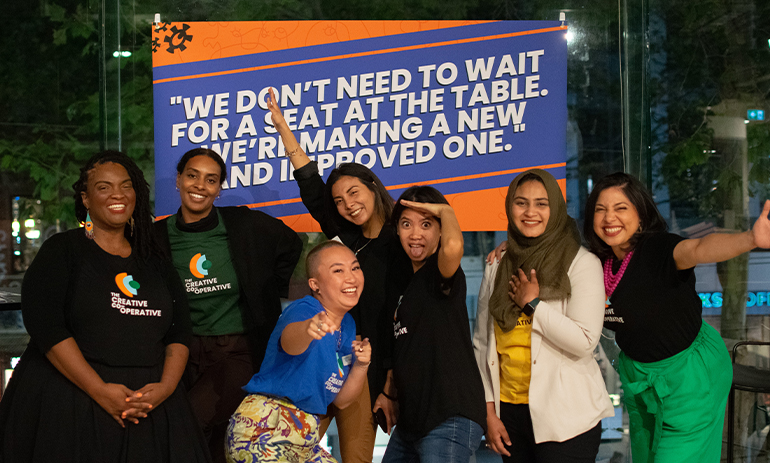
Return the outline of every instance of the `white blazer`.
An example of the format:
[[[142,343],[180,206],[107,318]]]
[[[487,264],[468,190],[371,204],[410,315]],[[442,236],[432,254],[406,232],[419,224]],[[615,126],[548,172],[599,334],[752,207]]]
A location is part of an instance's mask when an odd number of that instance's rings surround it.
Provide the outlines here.
[[[568,271],[571,284],[571,298],[567,300],[540,302],[537,306],[533,317],[531,340],[531,376],[529,392],[529,404],[536,443],[552,441],[562,442],[592,429],[602,418],[614,415],[614,409],[610,400],[598,365],[593,355],[600,338],[603,324],[605,296],[602,267],[597,257],[581,246]],[[482,281],[478,302],[477,321],[473,339],[474,351],[483,382],[487,402],[494,402],[498,417],[500,413],[500,393],[499,360],[495,343],[494,319],[489,316],[488,306],[499,264],[487,265]]]

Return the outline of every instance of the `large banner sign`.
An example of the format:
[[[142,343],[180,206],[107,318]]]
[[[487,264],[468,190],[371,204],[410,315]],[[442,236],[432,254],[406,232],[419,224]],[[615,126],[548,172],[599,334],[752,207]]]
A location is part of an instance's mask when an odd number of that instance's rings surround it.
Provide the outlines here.
[[[371,168],[395,197],[412,184],[432,185],[446,195],[457,212],[463,230],[506,230],[504,203],[507,186],[516,174],[532,166],[547,169],[564,185],[566,174],[565,136],[567,123],[566,90],[567,45],[565,37],[566,26],[559,22],[302,21],[298,22],[161,23],[154,26],[153,57],[156,172],[156,214],[163,216],[175,213],[180,203],[175,187],[177,162],[188,149],[205,146],[219,152],[228,166],[228,177],[217,205],[248,205],[280,218],[297,231],[320,231],[301,203],[292,168],[272,122],[265,101],[271,87],[275,89],[282,112],[305,152],[317,162],[323,178],[339,163],[356,162]]]

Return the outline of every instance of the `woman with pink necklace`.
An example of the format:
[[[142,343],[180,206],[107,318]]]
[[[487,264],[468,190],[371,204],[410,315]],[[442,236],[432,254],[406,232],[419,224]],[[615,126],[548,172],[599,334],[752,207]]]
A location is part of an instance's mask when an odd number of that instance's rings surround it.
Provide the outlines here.
[[[637,179],[627,174],[617,173],[604,178],[596,184],[587,201],[585,214],[584,235],[591,250],[603,260],[605,289],[608,301],[604,325],[616,333],[616,341],[621,350],[619,368],[630,425],[633,462],[677,463],[684,462],[716,462],[720,461],[725,407],[732,378],[731,362],[723,340],[717,331],[701,319],[702,303],[695,289],[694,267],[698,264],[724,261],[756,248],[770,248],[770,201],[765,202],[764,208],[752,230],[737,234],[712,234],[700,239],[686,239],[670,233],[651,196]]]

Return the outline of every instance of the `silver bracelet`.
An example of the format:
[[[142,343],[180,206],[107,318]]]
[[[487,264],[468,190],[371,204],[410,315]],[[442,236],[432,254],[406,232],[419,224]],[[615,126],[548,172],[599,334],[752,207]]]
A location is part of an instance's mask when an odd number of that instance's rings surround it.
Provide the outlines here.
[[[285,155],[288,157],[293,157],[297,152],[300,148],[299,144],[295,149],[291,151],[286,151],[285,149]]]

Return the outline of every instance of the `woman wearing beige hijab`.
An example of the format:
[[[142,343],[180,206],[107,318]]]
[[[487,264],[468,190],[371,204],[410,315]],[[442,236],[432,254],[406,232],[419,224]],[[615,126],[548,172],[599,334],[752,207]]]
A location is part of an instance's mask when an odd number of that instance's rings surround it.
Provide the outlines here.
[[[556,180],[547,171],[532,169],[517,176],[509,186],[506,202],[508,229],[507,251],[500,260],[487,266],[481,285],[474,341],[474,349],[484,385],[487,405],[487,446],[503,456],[503,462],[594,462],[601,437],[601,419],[614,414],[598,365],[593,356],[601,334],[604,312],[604,293],[602,268],[598,259],[581,246],[577,224],[566,212],[566,204]]]

